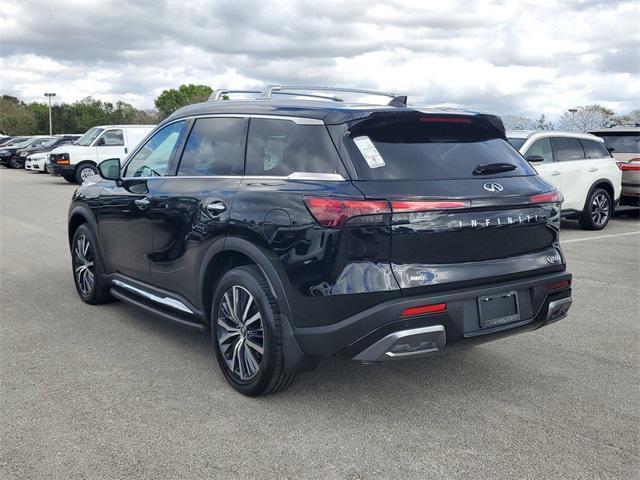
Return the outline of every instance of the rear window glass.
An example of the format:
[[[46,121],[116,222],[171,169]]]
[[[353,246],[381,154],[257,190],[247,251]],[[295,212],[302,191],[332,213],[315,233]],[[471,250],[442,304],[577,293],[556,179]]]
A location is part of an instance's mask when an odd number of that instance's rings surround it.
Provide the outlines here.
[[[640,153],[640,133],[630,133],[608,134],[604,134],[596,133],[596,135],[604,139],[607,147],[614,149],[613,153]]]
[[[346,176],[341,161],[325,126],[321,125],[300,125],[288,120],[251,119],[248,139],[246,159],[246,175],[263,176],[287,176],[295,172],[310,173],[336,173]]]
[[[351,128],[347,145],[350,155],[354,158],[360,179],[379,180],[436,180],[473,178],[477,166],[493,164],[509,164],[506,169],[492,173],[483,173],[482,177],[498,177],[535,175],[535,172],[522,157],[504,138],[499,138],[499,132],[493,126],[471,119],[464,118],[458,121],[446,120],[442,121],[424,116],[407,118],[381,118],[360,123]]]
[[[508,138],[509,143],[511,143],[516,150],[520,149],[527,139],[525,138],[517,138],[511,137],[513,138]]]
[[[587,159],[596,159],[601,158],[610,157],[609,153],[603,142],[595,141],[597,140],[580,139],[583,148]]]

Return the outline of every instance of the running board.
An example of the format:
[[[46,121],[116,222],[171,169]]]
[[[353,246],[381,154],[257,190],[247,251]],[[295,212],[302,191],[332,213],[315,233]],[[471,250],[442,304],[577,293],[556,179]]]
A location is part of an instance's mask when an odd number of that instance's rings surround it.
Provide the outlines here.
[[[206,330],[207,326],[201,323],[191,320],[186,319],[176,314],[170,313],[162,309],[152,306],[129,294],[117,288],[111,288],[110,293],[119,300],[137,307],[146,311],[165,320],[187,328],[202,332]]]

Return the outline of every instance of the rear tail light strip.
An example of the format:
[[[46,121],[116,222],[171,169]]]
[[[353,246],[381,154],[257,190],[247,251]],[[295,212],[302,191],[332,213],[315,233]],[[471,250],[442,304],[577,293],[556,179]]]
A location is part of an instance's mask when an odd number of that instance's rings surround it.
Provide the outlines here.
[[[628,163],[624,162],[616,162],[620,170],[625,171],[640,171],[640,157],[636,158],[632,158]]]

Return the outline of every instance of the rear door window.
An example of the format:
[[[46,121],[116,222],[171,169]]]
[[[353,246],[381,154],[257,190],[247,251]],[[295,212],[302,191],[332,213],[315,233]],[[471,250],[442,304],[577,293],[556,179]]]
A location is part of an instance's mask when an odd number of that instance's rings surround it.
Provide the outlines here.
[[[366,180],[433,180],[474,178],[474,171],[479,165],[496,164],[509,164],[506,170],[482,176],[499,177],[535,175],[535,171],[500,133],[496,128],[483,122],[464,117],[446,117],[440,120],[429,116],[406,115],[401,119],[396,115],[369,120],[351,127],[346,145],[355,164],[360,178]]]
[[[609,153],[606,148],[604,143],[599,141],[586,139],[580,139],[583,148],[587,159],[598,159],[603,158],[610,157]]]
[[[241,118],[203,118],[197,119],[188,139],[184,150],[178,171],[178,176],[218,176],[241,175],[243,170],[243,166],[246,131],[246,120]]]
[[[568,137],[553,137],[552,141],[555,152],[555,159],[559,162],[568,161],[585,160],[585,154],[579,139]]]
[[[529,156],[540,156],[544,159],[544,163],[553,163],[553,152],[550,139],[548,137],[544,137],[537,140],[529,147],[525,155],[525,158]]]
[[[308,173],[336,173],[346,176],[341,160],[325,126],[321,125],[301,125],[288,120],[255,118],[250,120],[246,159],[246,175],[259,176],[287,176],[295,172]]]

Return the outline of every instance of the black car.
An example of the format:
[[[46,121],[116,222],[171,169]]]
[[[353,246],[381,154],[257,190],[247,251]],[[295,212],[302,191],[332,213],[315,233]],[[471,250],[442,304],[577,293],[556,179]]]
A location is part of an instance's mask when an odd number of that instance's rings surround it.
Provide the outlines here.
[[[31,136],[33,137],[17,138],[13,139],[13,141],[0,148],[0,164],[12,168],[23,168],[26,156],[21,156],[21,153],[25,151],[26,148],[41,146],[49,141],[54,137],[42,136]]]
[[[115,297],[177,324],[212,333],[215,353],[226,378],[243,395],[267,394],[289,386],[295,374],[315,367],[321,357],[339,356],[367,363],[412,357],[536,329],[565,317],[571,303],[571,281],[559,243],[561,196],[508,144],[500,118],[474,112],[406,107],[406,97],[394,97],[387,106],[321,100],[279,99],[271,88],[262,99],[212,101],[181,108],[158,126],[132,153],[122,167],[116,158],[100,163],[99,175],[76,190],[69,212],[68,232],[76,290],[85,302],[98,305]]]

